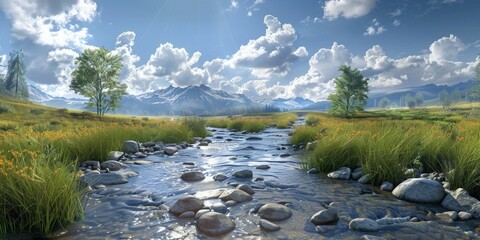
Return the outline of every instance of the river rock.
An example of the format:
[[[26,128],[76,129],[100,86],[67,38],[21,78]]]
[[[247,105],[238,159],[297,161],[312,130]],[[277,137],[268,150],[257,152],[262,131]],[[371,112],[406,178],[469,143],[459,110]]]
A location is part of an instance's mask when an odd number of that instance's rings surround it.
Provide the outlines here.
[[[477,214],[480,218],[480,207],[477,212],[475,210],[474,206],[480,202],[475,198],[470,196],[468,192],[462,188],[459,188],[454,191],[448,191],[446,196],[443,200],[441,204],[442,206],[443,207],[449,210],[456,211],[467,211],[473,214],[477,213]]]
[[[206,178],[202,172],[194,171],[190,171],[192,172],[187,172],[182,174],[181,177],[182,180],[187,181],[200,181]]]
[[[279,155],[279,157],[286,158],[286,157],[290,157],[292,155],[288,153],[283,153]]]
[[[335,171],[329,173],[327,176],[334,179],[349,180],[351,175],[351,169],[347,167],[341,167],[341,168]]]
[[[444,219],[452,221],[456,221],[458,218],[458,213],[455,211],[448,211],[441,213],[437,213],[436,216],[442,219]]]
[[[153,147],[157,144],[154,142],[146,142],[142,144],[142,146],[147,148],[152,147]]]
[[[123,176],[119,174],[115,173],[103,173],[101,174],[97,172],[99,171],[93,171],[84,175],[83,175],[81,179],[85,182],[91,186],[98,185],[110,185],[123,184],[128,182],[128,180]]]
[[[196,225],[199,231],[204,233],[208,235],[216,236],[225,234],[235,229],[235,223],[229,218],[223,214],[214,212],[208,212],[199,217],[197,221]]]
[[[440,203],[446,195],[443,186],[439,182],[432,180],[420,178],[410,178],[400,184],[394,189],[392,193],[398,198],[409,201],[423,203]]]
[[[261,218],[274,221],[281,221],[289,218],[293,215],[292,214],[291,210],[287,207],[283,205],[275,203],[269,203],[264,205],[259,209],[258,214]]]
[[[118,151],[110,151],[108,155],[108,160],[118,160],[116,161],[120,160],[120,159],[124,154],[124,152]]]
[[[138,152],[134,154],[136,156],[134,157],[141,158],[145,158],[148,156],[140,152]]]
[[[380,227],[377,222],[371,219],[367,218],[354,218],[356,219],[351,220],[349,224],[349,228],[353,230],[359,231],[374,232],[379,231],[380,229]]]
[[[213,178],[214,181],[218,181],[221,182],[227,179],[228,177],[226,175],[222,174],[216,174]]]
[[[211,209],[215,212],[226,214],[228,211],[228,209],[226,205],[225,206],[222,202],[218,202],[214,204],[211,207]]]
[[[376,220],[376,222],[380,225],[389,225],[403,223],[407,222],[411,220],[411,218],[407,216],[408,217],[398,217],[396,218],[386,217],[379,219]]]
[[[254,136],[252,136],[245,139],[248,141],[257,141],[264,140],[262,138]]]
[[[312,168],[308,170],[307,173],[310,174],[318,174],[319,172],[316,168]]]
[[[237,189],[228,189],[230,190],[225,190],[219,197],[221,200],[226,201],[232,200],[238,203],[252,200],[252,196],[245,192],[241,190]]]
[[[123,177],[128,178],[135,177],[139,175],[138,173],[131,171],[121,171],[123,172],[119,172],[117,173],[123,176]]]
[[[169,156],[171,156],[178,152],[178,149],[175,147],[165,147],[164,149],[164,153]]]
[[[368,174],[361,176],[358,180],[358,182],[362,184],[366,184],[370,179],[370,175]]]
[[[280,226],[277,225],[269,221],[264,219],[260,219],[259,224],[261,228],[267,231],[276,231],[281,229]]]
[[[249,185],[243,184],[241,184],[239,185],[235,188],[243,191],[249,194],[249,195],[253,195],[255,192]]]
[[[194,218],[196,214],[196,213],[192,211],[188,211],[183,213],[178,217],[181,218]]]
[[[315,228],[316,232],[323,234],[326,233],[331,232],[336,230],[336,225],[317,225]]]
[[[238,204],[236,201],[232,200],[229,200],[225,202],[225,205],[228,207],[232,207]]]
[[[149,165],[153,163],[152,161],[142,160],[138,160],[134,161],[134,164],[139,165]]]
[[[473,217],[472,214],[464,211],[462,211],[458,213],[458,215],[459,219],[463,221],[471,219]]]
[[[325,209],[318,212],[313,215],[310,219],[311,222],[316,225],[320,225],[329,223],[337,221],[339,219],[338,217],[337,210],[334,208],[328,208],[330,209]]]
[[[198,211],[197,212],[195,215],[195,219],[201,218],[200,217],[204,214],[210,212],[210,210],[208,209],[202,209]]]
[[[128,140],[130,141],[125,141],[123,144],[122,151],[131,154],[133,154],[139,151],[139,144],[135,141],[134,141]]]
[[[361,178],[362,174],[362,168],[360,167],[355,169],[354,169],[351,175],[352,180],[355,180],[356,181]]]
[[[102,163],[101,164],[101,168],[102,170],[106,170],[107,168],[111,171],[117,171],[121,169],[128,168],[128,166],[127,165],[115,160],[109,160]]]
[[[79,166],[87,169],[96,170],[100,170],[101,166],[100,168],[100,162],[98,161],[85,161]]]
[[[176,216],[180,216],[182,213],[190,211],[196,212],[204,207],[204,202],[201,200],[195,197],[191,196],[184,196],[178,200],[177,201],[169,210],[169,212]]]
[[[384,181],[380,187],[381,190],[386,191],[392,191],[393,187],[393,184],[391,182],[385,181]]]
[[[252,178],[253,176],[253,172],[250,170],[239,170],[241,171],[237,171],[233,173],[233,176],[239,178]]]
[[[270,166],[268,165],[260,165],[256,166],[256,169],[262,169],[263,170],[270,169]]]

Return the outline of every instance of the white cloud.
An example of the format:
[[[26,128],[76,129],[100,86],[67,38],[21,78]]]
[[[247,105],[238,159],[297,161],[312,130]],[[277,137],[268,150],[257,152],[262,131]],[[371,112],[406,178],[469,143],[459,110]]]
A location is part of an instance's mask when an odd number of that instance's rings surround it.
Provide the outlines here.
[[[259,11],[260,10],[258,6],[261,4],[262,4],[266,1],[264,0],[254,0],[252,4],[253,5],[250,5],[247,9],[247,16],[253,16],[253,14],[255,11]]]
[[[390,13],[389,15],[392,17],[397,17],[401,15],[402,14],[402,10],[400,9],[396,9],[396,10]]]
[[[312,23],[316,24],[322,22],[322,19],[321,19],[317,17],[313,17],[307,16],[306,18],[300,21],[301,23],[308,24]]]
[[[392,24],[396,27],[400,26],[401,24],[400,20],[397,19],[396,18]]]
[[[7,56],[5,55],[0,55],[0,74],[6,74],[7,66]]]
[[[327,0],[323,8],[324,14],[324,18],[330,20],[334,20],[342,16],[348,19],[361,17],[367,15],[371,11],[372,11],[376,4],[377,0]]]
[[[380,25],[379,21],[376,18],[372,20],[372,25],[367,28],[363,35],[366,36],[378,35],[386,31],[386,29],[385,27]]]
[[[238,0],[231,0],[231,3],[229,8],[227,9],[230,11],[237,9],[238,9],[239,5],[239,4]]]
[[[466,45],[457,37],[451,34],[449,37],[443,37],[437,40],[430,45],[429,49],[431,53],[430,56],[430,60],[433,61],[452,60],[450,61],[456,60],[458,54],[466,49]]]

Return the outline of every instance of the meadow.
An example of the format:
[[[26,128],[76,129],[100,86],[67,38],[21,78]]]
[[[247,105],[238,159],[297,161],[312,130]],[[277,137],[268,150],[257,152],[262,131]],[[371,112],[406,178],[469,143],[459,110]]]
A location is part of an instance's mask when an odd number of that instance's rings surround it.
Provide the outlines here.
[[[268,127],[286,128],[297,119],[297,114],[293,113],[275,113],[271,114],[262,114],[239,116],[219,117],[215,117],[207,118],[207,126],[211,127],[233,129],[239,131],[255,132],[259,132],[263,130]]]
[[[315,168],[324,173],[336,170],[341,167],[349,167],[353,169],[361,166],[364,174],[370,174],[370,183],[378,186],[384,181],[389,181],[396,185],[408,177],[404,174],[406,169],[416,168],[425,173],[435,172],[440,173],[445,173],[451,189],[462,187],[478,198],[480,194],[480,114],[471,104],[457,105],[447,112],[440,108],[385,110],[374,111],[361,113],[357,117],[349,119],[336,118],[323,113],[309,113],[306,117],[306,126],[296,128],[291,140],[291,144],[303,144],[316,141],[314,151],[305,154],[306,168]]]

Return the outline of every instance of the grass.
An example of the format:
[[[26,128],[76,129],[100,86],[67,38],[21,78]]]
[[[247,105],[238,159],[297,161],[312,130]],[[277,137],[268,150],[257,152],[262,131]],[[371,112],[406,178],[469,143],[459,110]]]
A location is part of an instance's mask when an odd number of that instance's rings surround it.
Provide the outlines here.
[[[260,114],[248,116],[222,118],[220,117],[216,117],[207,119],[207,126],[212,127],[234,129],[240,131],[255,132],[259,132],[265,129],[270,126],[274,126],[278,128],[288,128],[292,122],[293,122],[297,119],[297,115],[294,113],[275,113],[273,114]]]
[[[136,118],[129,116],[106,116],[100,117],[88,112],[59,109],[36,105],[29,102],[0,97],[0,108],[4,110],[0,114],[0,208],[2,212],[0,216],[0,236],[9,233],[21,233],[25,232],[44,235],[61,228],[83,216],[82,201],[83,190],[80,186],[76,168],[81,161],[90,160],[105,161],[109,151],[121,150],[122,143],[126,140],[135,140],[140,142],[153,141],[161,141],[167,143],[179,143],[183,141],[192,141],[194,137],[204,137],[208,134],[205,128],[206,120],[195,118],[175,119],[154,117],[146,118]]]
[[[401,110],[368,112],[361,114],[360,118],[352,119],[344,119],[336,118],[320,113],[309,113],[305,119],[313,123],[308,126],[296,128],[291,139],[291,144],[303,144],[317,139],[317,144],[313,152],[307,155],[307,165],[326,173],[345,166],[352,168],[362,167],[364,172],[370,174],[372,184],[378,185],[385,181],[390,181],[397,185],[407,177],[404,173],[407,168],[418,168],[425,172],[441,172],[446,173],[452,189],[463,187],[476,197],[480,197],[480,126],[480,120],[472,117],[462,109],[446,112],[434,108],[425,110]]]

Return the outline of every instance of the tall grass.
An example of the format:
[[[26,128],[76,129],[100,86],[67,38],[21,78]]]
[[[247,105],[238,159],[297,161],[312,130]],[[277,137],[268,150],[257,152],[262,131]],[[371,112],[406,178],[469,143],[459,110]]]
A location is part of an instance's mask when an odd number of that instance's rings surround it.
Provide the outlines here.
[[[277,113],[273,114],[267,114],[251,116],[247,116],[226,118],[211,118],[207,120],[207,126],[213,127],[222,128],[234,129],[240,131],[255,132],[259,132],[265,129],[270,126],[274,126],[278,128],[288,128],[291,122],[293,122],[297,119],[297,115],[294,113]]]

